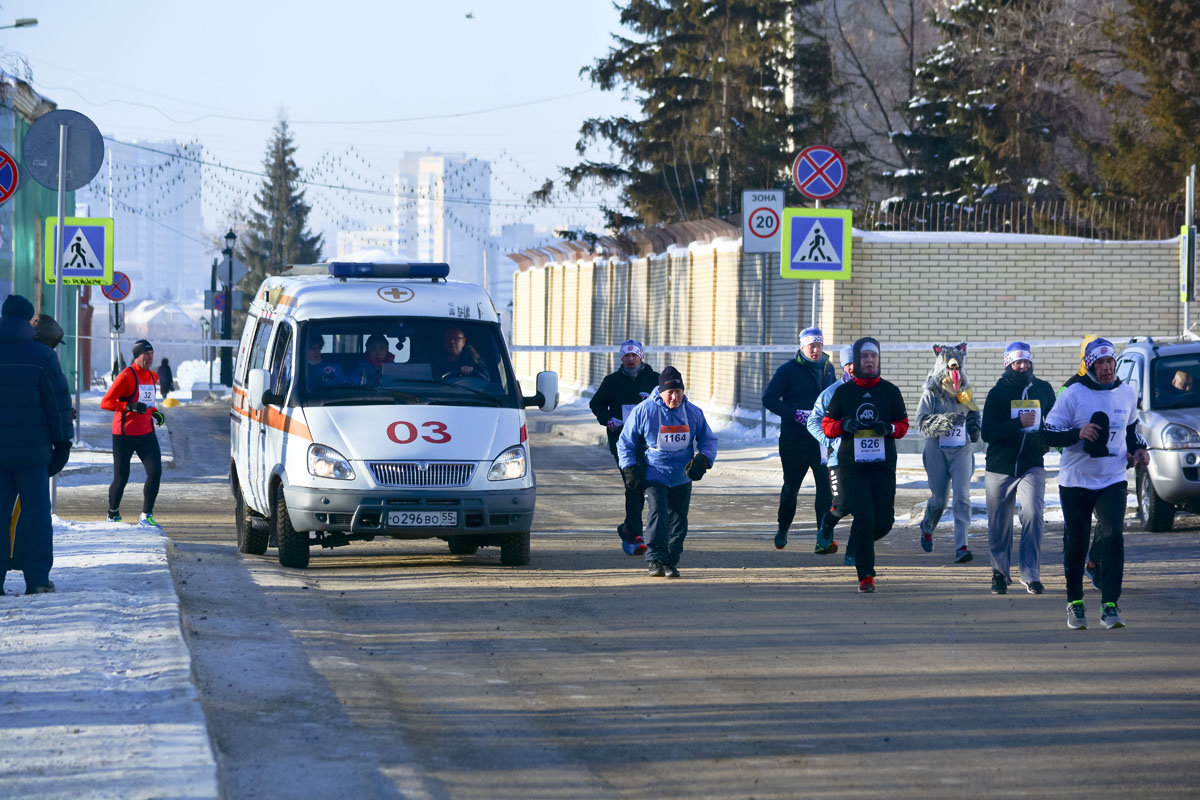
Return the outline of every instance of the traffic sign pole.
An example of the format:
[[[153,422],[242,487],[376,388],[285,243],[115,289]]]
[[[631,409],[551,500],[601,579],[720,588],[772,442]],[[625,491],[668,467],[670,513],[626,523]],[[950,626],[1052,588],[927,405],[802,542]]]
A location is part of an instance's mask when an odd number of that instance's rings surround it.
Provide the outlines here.
[[[55,269],[56,279],[54,301],[54,319],[61,324],[62,286],[62,253],[64,244],[63,240],[65,229],[65,168],[67,135],[68,125],[59,124],[59,142],[57,200],[57,212],[58,222],[55,238]],[[51,514],[56,513],[57,488],[57,475],[50,478],[50,502]],[[78,350],[79,342],[77,337],[74,347]],[[78,373],[75,379],[78,383]]]

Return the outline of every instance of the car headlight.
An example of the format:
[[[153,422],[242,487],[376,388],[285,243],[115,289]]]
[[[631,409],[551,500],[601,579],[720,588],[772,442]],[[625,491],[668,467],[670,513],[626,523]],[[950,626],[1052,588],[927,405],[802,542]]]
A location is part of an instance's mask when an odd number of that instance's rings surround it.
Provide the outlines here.
[[[1162,429],[1161,439],[1164,449],[1183,449],[1200,447],[1200,433],[1186,426],[1176,423],[1170,423]]]
[[[355,476],[354,470],[346,458],[335,449],[319,444],[311,444],[308,450],[307,457],[308,471],[315,477],[343,480],[353,480]]]
[[[487,477],[492,481],[517,479],[525,476],[527,462],[524,447],[519,445],[508,448],[497,457],[490,468]]]

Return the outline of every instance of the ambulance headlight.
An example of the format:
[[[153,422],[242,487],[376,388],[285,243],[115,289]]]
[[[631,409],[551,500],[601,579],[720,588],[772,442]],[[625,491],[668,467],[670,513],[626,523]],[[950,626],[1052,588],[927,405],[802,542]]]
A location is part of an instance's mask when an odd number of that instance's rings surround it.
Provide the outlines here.
[[[314,477],[343,480],[351,480],[355,478],[355,473],[347,459],[334,449],[320,444],[313,444],[309,446],[307,457],[308,470]]]
[[[527,462],[524,447],[519,445],[507,449],[495,459],[488,473],[488,480],[492,481],[518,479],[525,476]]]

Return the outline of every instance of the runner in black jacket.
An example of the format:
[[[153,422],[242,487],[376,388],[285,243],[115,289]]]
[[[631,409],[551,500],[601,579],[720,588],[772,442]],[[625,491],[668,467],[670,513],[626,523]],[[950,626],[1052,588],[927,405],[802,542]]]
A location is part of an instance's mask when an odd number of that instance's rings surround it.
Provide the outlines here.
[[[812,470],[816,487],[814,506],[815,522],[818,526],[832,506],[832,493],[828,468],[822,457],[822,447],[807,429],[806,423],[821,392],[837,380],[838,373],[823,350],[823,335],[819,328],[807,328],[801,333],[799,349],[795,357],[779,367],[767,386],[762,399],[763,405],[781,419],[779,450],[784,479],[780,495],[774,544],[777,549],[783,549],[787,543],[788,532],[795,516],[798,492],[808,470]],[[823,548],[818,544],[817,553],[834,552],[834,548]]]
[[[641,343],[635,340],[628,340],[620,346],[621,367],[604,378],[588,405],[600,424],[606,426],[609,447],[614,459],[618,459],[617,444],[627,415],[658,386],[659,374],[643,361],[644,351]],[[623,551],[630,556],[645,553],[642,517],[644,505],[644,488],[627,488],[625,490],[625,518],[618,528]]]
[[[831,439],[840,438],[838,461],[845,507],[854,518],[846,555],[853,557],[859,583],[859,593],[875,592],[874,542],[888,534],[894,523],[897,456],[895,442],[907,433],[909,423],[904,402],[898,387],[880,377],[880,345],[874,338],[864,337],[854,343],[854,379],[835,390],[822,422],[822,430]]]
[[[1022,584],[1030,594],[1043,594],[1044,587],[1040,580],[1040,551],[1044,528],[1045,472],[1042,459],[1048,448],[1041,433],[1046,415],[1053,409],[1055,395],[1049,383],[1034,377],[1032,349],[1025,342],[1012,342],[1006,348],[1004,374],[989,392],[983,409],[982,438],[987,442],[985,484],[993,594],[1005,594],[1011,581],[1009,574],[1012,552],[1014,506],[1020,501],[1021,540],[1019,551],[1019,575]]]

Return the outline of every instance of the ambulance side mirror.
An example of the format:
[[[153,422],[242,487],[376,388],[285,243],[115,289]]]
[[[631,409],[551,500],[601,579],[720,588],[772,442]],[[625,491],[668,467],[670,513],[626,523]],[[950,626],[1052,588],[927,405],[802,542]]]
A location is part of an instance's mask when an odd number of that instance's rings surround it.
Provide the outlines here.
[[[250,370],[247,381],[247,393],[251,408],[256,411],[262,411],[265,405],[265,397],[270,381],[270,371],[261,368]]]
[[[548,412],[554,410],[557,406],[559,401],[558,386],[558,375],[552,371],[539,372],[536,378],[536,394],[531,397],[523,397],[524,408],[534,406]]]

